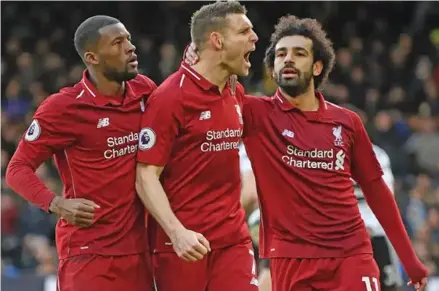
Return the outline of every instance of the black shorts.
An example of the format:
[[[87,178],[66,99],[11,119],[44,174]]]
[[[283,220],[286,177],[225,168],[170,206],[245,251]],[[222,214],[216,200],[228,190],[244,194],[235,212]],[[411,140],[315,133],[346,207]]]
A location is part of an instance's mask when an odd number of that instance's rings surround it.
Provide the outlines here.
[[[402,285],[402,279],[400,270],[399,261],[397,257],[395,252],[391,246],[387,238],[383,236],[371,237],[374,254],[374,258],[378,265],[380,272],[380,281],[382,287],[394,287]]]

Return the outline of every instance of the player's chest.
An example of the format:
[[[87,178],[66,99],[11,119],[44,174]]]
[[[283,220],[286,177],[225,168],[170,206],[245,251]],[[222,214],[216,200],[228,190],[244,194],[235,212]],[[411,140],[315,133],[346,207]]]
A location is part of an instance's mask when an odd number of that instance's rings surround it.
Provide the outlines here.
[[[260,139],[264,139],[268,141],[267,147],[272,148],[267,153],[276,159],[285,166],[296,168],[319,169],[331,171],[336,170],[348,170],[349,166],[349,158],[352,146],[352,131],[349,125],[342,122],[319,120],[310,120],[299,113],[295,112],[279,112],[271,114],[262,124],[262,129],[260,133]]]
[[[242,135],[243,125],[243,121],[241,111],[242,107],[232,95],[228,97],[203,104],[197,104],[197,106],[187,107],[185,111],[185,123],[182,128],[182,133],[189,138],[199,140],[204,139],[211,140],[232,139],[240,139]]]
[[[103,157],[107,159],[114,158],[137,153],[138,136],[142,114],[145,107],[138,102],[130,106],[122,107],[113,107],[97,110],[90,109],[85,120],[81,125],[81,132],[78,140],[77,147],[83,151],[86,155]]]

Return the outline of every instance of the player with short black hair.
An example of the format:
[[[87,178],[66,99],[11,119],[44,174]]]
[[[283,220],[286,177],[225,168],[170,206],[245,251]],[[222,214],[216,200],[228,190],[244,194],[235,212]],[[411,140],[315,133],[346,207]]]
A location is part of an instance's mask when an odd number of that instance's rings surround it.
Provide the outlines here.
[[[44,100],[35,113],[34,118],[18,147],[7,168],[6,181],[13,190],[33,204],[60,217],[56,229],[56,239],[59,258],[58,281],[57,285],[58,291],[79,291],[102,290],[109,291],[132,290],[152,290],[153,284],[146,230],[144,208],[137,196],[135,188],[135,169],[139,127],[145,100],[156,87],[153,81],[138,73],[135,47],[131,42],[131,35],[120,21],[112,17],[101,15],[91,17],[83,22],[75,32],[75,47],[87,67],[80,82],[71,87],[66,87]],[[35,174],[36,168],[53,156],[65,189],[62,196],[56,196]]]

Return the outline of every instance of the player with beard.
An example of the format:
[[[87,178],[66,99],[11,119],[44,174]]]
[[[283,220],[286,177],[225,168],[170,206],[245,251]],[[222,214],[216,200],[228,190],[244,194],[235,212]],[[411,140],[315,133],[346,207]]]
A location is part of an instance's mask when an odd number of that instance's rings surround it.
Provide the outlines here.
[[[244,101],[244,143],[255,175],[261,211],[260,254],[262,258],[269,258],[274,291],[325,290],[378,291],[380,274],[375,261],[369,236],[359,211],[351,179],[355,180],[361,188],[367,202],[391,241],[414,287],[418,290],[424,290],[427,282],[427,270],[417,258],[404,227],[394,197],[382,177],[383,173],[375,155],[370,140],[358,115],[351,111],[326,101],[318,90],[327,78],[334,64],[334,50],[320,23],[313,19],[299,19],[292,15],[280,19],[271,38],[270,45],[266,51],[265,63],[279,87],[274,96],[260,98],[248,96]]]
[[[86,291],[95,290],[116,291],[125,290],[129,291],[152,290],[152,274],[145,225],[145,210],[135,191],[135,169],[139,127],[145,99],[156,87],[153,81],[138,73],[137,58],[130,34],[118,19],[102,15],[88,18],[77,28],[74,39],[76,50],[86,65],[82,80],[72,87],[62,88],[60,92],[50,96],[39,106],[29,127],[10,162],[6,174],[6,181],[13,190],[45,211],[60,216],[56,229],[57,250],[60,259],[58,273],[58,291]],[[62,196],[57,196],[34,174],[37,168],[53,155],[65,190]]]

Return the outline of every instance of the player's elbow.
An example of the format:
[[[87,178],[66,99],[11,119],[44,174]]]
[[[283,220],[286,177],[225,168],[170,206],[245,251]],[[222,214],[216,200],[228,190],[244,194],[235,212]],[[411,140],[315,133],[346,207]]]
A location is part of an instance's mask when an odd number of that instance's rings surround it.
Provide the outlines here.
[[[21,176],[20,173],[25,165],[19,163],[13,159],[9,162],[5,174],[5,181],[8,186],[12,189],[16,189],[17,183],[19,183],[18,178]]]
[[[13,169],[11,169],[11,163],[9,163],[9,165],[7,167],[5,175],[5,180],[6,184],[10,187],[12,187],[13,179],[13,172],[12,174]]]

